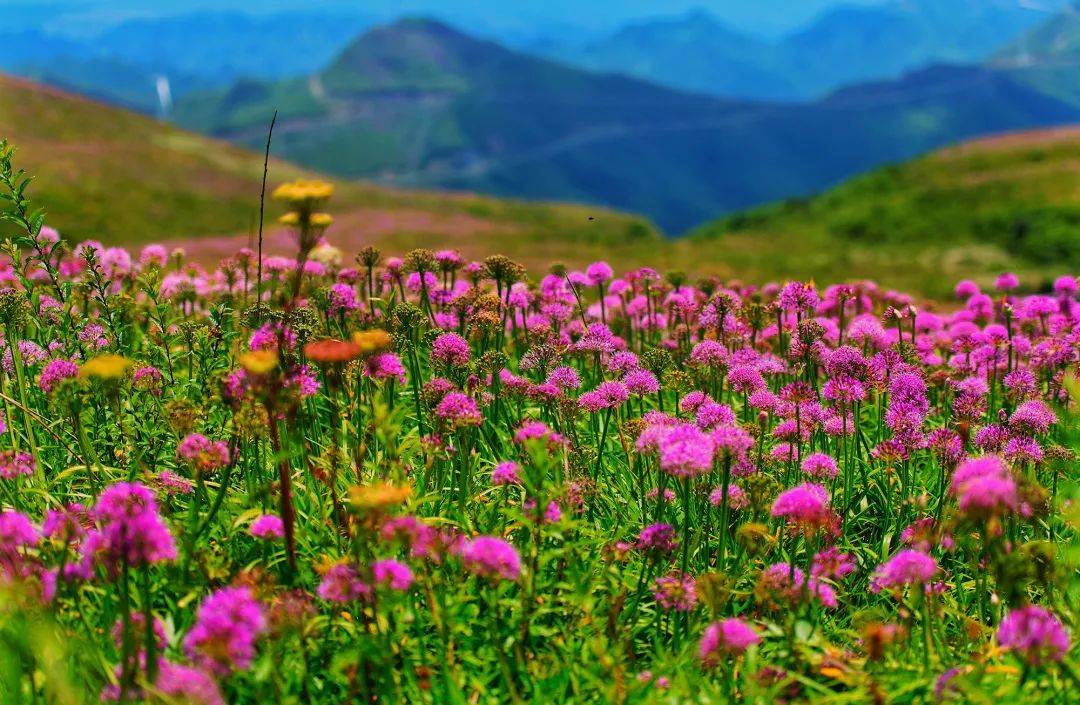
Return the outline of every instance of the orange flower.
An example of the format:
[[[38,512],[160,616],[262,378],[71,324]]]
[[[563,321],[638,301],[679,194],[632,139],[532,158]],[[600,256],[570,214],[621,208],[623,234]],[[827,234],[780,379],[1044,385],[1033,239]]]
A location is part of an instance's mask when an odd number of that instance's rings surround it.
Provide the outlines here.
[[[392,341],[389,334],[385,330],[379,329],[370,329],[372,330],[358,331],[352,334],[352,342],[361,347],[363,354],[367,355],[384,350],[390,347]]]
[[[361,357],[364,351],[360,345],[354,342],[331,339],[325,339],[306,344],[304,348],[305,357],[314,362],[321,364],[342,364]]]
[[[356,511],[383,511],[393,506],[402,504],[412,495],[412,488],[408,485],[395,485],[380,482],[372,485],[354,486],[349,489],[350,503]]]
[[[258,351],[247,352],[240,355],[238,360],[241,366],[248,372],[257,375],[263,375],[267,374],[276,368],[278,364],[278,356],[276,352],[272,350],[256,350]]]

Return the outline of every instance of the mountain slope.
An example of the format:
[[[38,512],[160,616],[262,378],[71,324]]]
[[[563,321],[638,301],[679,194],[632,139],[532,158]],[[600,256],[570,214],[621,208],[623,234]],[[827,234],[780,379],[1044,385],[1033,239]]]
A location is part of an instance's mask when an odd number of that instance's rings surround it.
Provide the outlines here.
[[[266,116],[280,110],[279,153],[305,166],[348,176],[369,176],[391,184],[475,190],[502,195],[599,203],[645,213],[670,232],[679,232],[718,214],[794,195],[814,192],[884,162],[909,158],[937,146],[982,133],[1057,124],[1080,119],[1080,111],[1016,83],[1003,74],[976,68],[938,67],[910,74],[899,80],[850,88],[820,102],[793,106],[726,101],[698,94],[682,93],[626,77],[585,72],[515,52],[430,21],[414,20],[376,29],[358,38],[324,71],[308,78],[276,83],[243,82],[218,93],[192,95],[178,103],[175,116],[184,125],[255,148],[261,143]]]
[[[606,37],[581,46],[563,42],[553,42],[539,49],[545,56],[588,68],[621,73],[683,90],[735,97],[788,100],[805,93],[797,85],[777,45],[734,30],[707,12],[697,10],[684,15],[646,20],[629,24]]]
[[[257,219],[263,164],[262,154],[234,147],[174,128],[141,115],[0,74],[0,135],[18,148],[16,163],[36,178],[29,191],[35,203],[47,209],[49,222],[72,240],[94,238],[109,243],[133,244],[172,239],[190,249],[221,257],[244,245]],[[327,235],[351,253],[364,244],[383,244],[402,251],[416,246],[454,246],[476,256],[501,249],[512,255],[526,250],[530,241],[545,242],[533,257],[562,256],[580,249],[581,256],[631,241],[655,241],[658,236],[644,219],[603,210],[544,204],[528,204],[470,195],[451,195],[393,190],[340,180],[330,210],[339,221]],[[312,174],[275,159],[271,162],[270,184]],[[278,251],[287,253],[291,247],[285,234],[271,227],[270,240]],[[276,205],[269,201],[268,223],[277,216]]]
[[[993,57],[991,64],[1009,72],[1015,79],[1058,98],[1080,106],[1080,2],[1074,2],[1056,16],[1028,32]]]
[[[1029,283],[1078,266],[1075,233],[1080,226],[1080,129],[1000,135],[944,149],[912,162],[871,171],[813,199],[792,200],[728,217],[679,240],[663,240],[643,219],[593,208],[515,202],[479,196],[400,191],[340,180],[330,206],[336,221],[326,234],[350,258],[362,245],[375,244],[389,254],[400,254],[414,247],[457,248],[474,258],[500,251],[527,264],[536,276],[555,260],[577,265],[604,258],[620,269],[641,266],[757,281],[812,277],[824,282],[873,277],[882,284],[945,299],[949,282],[964,277],[986,279],[1003,270],[1015,270]],[[159,240],[184,247],[198,260],[209,264],[247,244],[257,210],[262,155],[193,135],[128,112],[21,81],[0,77],[0,133],[20,147],[16,161],[38,177],[30,189],[35,202],[48,208],[48,221],[72,239],[93,238],[130,245]],[[275,204],[269,203],[267,252],[289,254],[294,246],[287,232],[273,226]],[[276,160],[271,165],[271,184],[306,173]]]
[[[750,279],[763,270],[771,276],[814,276],[822,280],[871,277],[892,285],[907,284],[926,293],[945,298],[950,281],[969,276],[986,279],[995,272],[1016,270],[1031,284],[1057,273],[1076,271],[1080,264],[1080,130],[1079,126],[992,136],[945,148],[910,162],[885,167],[857,177],[814,198],[792,200],[729,216],[698,229],[678,247],[687,249],[683,255],[721,249],[733,270]]]

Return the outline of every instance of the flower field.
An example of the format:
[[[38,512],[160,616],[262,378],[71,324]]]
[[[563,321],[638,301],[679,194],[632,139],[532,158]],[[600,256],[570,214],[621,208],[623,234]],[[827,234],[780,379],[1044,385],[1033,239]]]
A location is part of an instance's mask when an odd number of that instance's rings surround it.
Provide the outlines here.
[[[19,233],[3,246],[0,465],[0,702],[51,703],[731,703],[1073,703],[1080,678],[1074,644],[1078,620],[1076,369],[1080,347],[1079,282],[1067,274],[1039,294],[1008,273],[989,286],[959,282],[955,302],[934,308],[870,282],[749,284],[640,269],[618,274],[604,262],[534,273],[498,254],[473,263],[451,250],[343,253],[327,242],[329,185],[309,180],[282,184],[273,192],[296,235],[296,257],[266,257],[244,248],[210,272],[155,244],[135,253],[94,242],[66,243],[30,203],[28,182],[0,148],[4,217]]]

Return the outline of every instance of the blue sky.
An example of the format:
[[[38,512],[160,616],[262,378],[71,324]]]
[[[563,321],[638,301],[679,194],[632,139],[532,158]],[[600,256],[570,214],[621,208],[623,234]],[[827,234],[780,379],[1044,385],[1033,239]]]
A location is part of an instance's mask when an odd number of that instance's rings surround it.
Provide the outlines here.
[[[90,16],[96,21],[120,18],[133,15],[165,15],[197,10],[240,10],[251,12],[322,9],[353,12],[382,17],[404,14],[430,14],[469,24],[523,30],[532,24],[609,28],[635,18],[676,14],[696,8],[706,9],[736,26],[749,31],[774,32],[792,28],[806,22],[824,9],[841,4],[879,4],[887,0],[0,0],[0,6],[21,7],[27,15],[58,15],[73,12]]]
[[[550,34],[559,29],[609,30],[632,19],[678,14],[694,9],[705,9],[737,28],[748,32],[775,36],[804,25],[823,12],[841,5],[872,5],[890,2],[933,2],[945,0],[0,0],[0,8],[15,8],[6,18],[10,24],[51,25],[76,32],[135,16],[158,16],[209,10],[235,10],[256,13],[323,10],[350,12],[382,21],[405,14],[435,16],[479,32]],[[1066,0],[965,0],[969,2],[1007,2],[1050,10],[1063,4]]]

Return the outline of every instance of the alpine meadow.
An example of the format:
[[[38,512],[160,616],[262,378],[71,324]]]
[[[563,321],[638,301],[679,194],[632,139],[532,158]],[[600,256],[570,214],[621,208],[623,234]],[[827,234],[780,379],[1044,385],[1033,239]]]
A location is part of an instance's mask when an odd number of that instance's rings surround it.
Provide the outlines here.
[[[394,2],[190,2],[0,1],[0,295],[0,705],[430,704],[435,705],[789,705],[1074,704],[1080,682],[1080,6],[1066,0],[887,0],[737,3],[730,0],[507,3],[415,0],[405,16]]]

